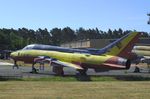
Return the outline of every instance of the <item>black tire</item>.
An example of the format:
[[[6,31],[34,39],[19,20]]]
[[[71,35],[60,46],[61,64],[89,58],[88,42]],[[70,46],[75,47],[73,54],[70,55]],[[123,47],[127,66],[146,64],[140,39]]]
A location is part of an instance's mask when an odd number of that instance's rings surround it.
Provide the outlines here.
[[[77,70],[79,71],[79,75],[87,76],[86,75],[88,74],[86,73],[88,69],[86,68],[82,69],[84,70]]]

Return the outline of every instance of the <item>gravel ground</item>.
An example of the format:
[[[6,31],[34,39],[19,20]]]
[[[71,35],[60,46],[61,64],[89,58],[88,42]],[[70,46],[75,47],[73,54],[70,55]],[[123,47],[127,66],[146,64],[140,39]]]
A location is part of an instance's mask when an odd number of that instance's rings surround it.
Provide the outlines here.
[[[15,77],[20,78],[24,77],[29,78],[36,78],[43,77],[54,76],[54,73],[52,72],[50,67],[45,67],[45,69],[43,70],[39,70],[39,73],[38,74],[34,74],[30,73],[31,69],[31,67],[29,66],[20,66],[19,69],[15,68],[15,69],[12,68],[12,64],[4,63],[0,62],[0,77]],[[145,67],[141,69],[141,73],[134,73],[135,67],[133,64],[129,70],[113,70],[106,72],[95,73],[95,71],[91,69],[88,70],[87,74],[90,75],[108,76],[135,76],[150,77],[150,73],[148,73],[148,69]],[[76,75],[77,71],[75,71],[75,70],[71,68],[67,68],[65,67],[64,69],[65,75]],[[36,67],[37,69],[40,67]]]

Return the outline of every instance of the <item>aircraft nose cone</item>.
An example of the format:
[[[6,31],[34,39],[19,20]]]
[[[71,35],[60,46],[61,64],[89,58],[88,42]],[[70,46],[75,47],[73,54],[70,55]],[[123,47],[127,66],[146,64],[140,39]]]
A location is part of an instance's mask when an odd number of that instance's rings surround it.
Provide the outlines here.
[[[13,51],[10,55],[11,59],[14,55],[12,54],[14,54]]]
[[[11,58],[15,58],[13,57],[17,56],[17,52],[12,52],[10,55]]]

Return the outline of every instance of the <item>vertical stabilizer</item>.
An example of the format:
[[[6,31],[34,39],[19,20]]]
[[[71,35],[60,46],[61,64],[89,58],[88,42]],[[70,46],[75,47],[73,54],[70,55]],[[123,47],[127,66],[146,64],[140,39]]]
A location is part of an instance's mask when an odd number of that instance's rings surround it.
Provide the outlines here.
[[[135,44],[136,42],[137,44],[140,34],[139,32],[132,32],[128,34],[119,39],[108,45],[102,49],[100,49],[106,52],[103,54],[106,54],[118,56],[127,58],[128,56],[131,52],[131,51],[133,48]]]

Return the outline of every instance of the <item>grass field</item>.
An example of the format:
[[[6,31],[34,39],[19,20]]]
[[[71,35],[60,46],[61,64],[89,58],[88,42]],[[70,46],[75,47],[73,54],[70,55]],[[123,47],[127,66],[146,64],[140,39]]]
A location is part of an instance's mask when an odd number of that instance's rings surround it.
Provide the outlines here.
[[[1,82],[0,83],[0,99],[149,99],[150,97],[150,81],[141,81],[139,82],[135,81],[131,82],[127,81],[119,81],[91,82],[59,82],[39,81],[3,81]]]
[[[47,78],[16,78],[18,79],[0,77],[0,99],[150,99],[150,79],[149,77],[131,76],[116,76],[112,77],[104,76],[89,76],[85,79],[84,77],[79,79],[75,76],[69,76],[61,77],[55,76],[51,76]]]

